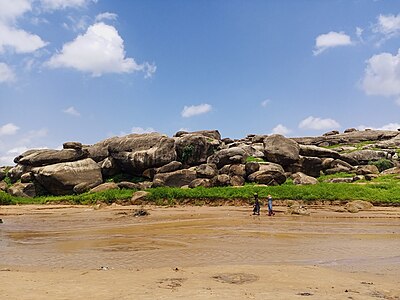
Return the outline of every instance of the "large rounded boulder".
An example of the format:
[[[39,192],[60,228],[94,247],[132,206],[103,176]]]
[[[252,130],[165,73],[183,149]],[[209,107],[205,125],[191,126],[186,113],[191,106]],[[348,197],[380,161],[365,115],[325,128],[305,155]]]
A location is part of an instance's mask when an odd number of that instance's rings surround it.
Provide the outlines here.
[[[176,187],[189,186],[189,185],[192,181],[196,179],[196,171],[187,169],[181,169],[183,170],[179,170],[172,172],[164,173],[160,173],[155,175],[153,181],[153,187],[166,186],[172,187]]]
[[[168,138],[167,136],[156,133],[152,133],[148,134],[133,134],[116,139],[112,139],[109,143],[108,150],[113,158],[117,161],[123,172],[131,173],[139,176],[147,169],[160,167],[176,160],[175,142],[173,138]]]
[[[282,165],[289,165],[299,160],[300,147],[298,143],[279,134],[274,134],[264,139],[264,146],[265,156],[268,161]]]
[[[103,183],[101,169],[95,161],[89,158],[78,161],[61,163],[40,167],[33,168],[32,171],[35,179],[50,193],[54,195],[65,195],[74,193],[74,187],[79,184],[85,183],[91,188]]]
[[[223,149],[217,152],[211,156],[207,158],[207,163],[211,164],[215,164],[218,168],[219,169],[226,165],[235,164],[243,164],[248,156],[248,155],[245,150],[239,147],[231,147],[233,148]]]
[[[199,134],[194,133],[190,134],[184,134],[179,137],[175,137],[175,146],[177,155],[177,159],[181,162],[186,165],[192,166],[202,164],[207,162],[207,158],[213,154],[216,150],[220,144],[220,141],[212,137],[206,136]]]
[[[44,149],[39,150],[30,150],[25,152],[19,156],[14,159],[14,162],[21,165],[28,166],[36,167],[54,164],[65,162],[77,161],[88,157],[88,152],[84,150],[80,149],[64,149],[60,150]]]
[[[282,184],[287,180],[284,169],[280,165],[273,163],[262,163],[264,164],[260,164],[260,169],[257,171],[253,173],[248,176],[248,181],[253,182],[260,184],[271,185],[280,185]]]

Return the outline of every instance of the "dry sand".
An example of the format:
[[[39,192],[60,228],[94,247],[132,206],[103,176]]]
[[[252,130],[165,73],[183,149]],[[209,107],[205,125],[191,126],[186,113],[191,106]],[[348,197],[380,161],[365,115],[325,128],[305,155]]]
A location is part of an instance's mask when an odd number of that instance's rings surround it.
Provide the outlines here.
[[[144,207],[151,215],[136,218],[132,213],[140,207],[128,206],[111,206],[98,209],[87,206],[53,206],[0,206],[0,217],[3,221],[0,227],[0,299],[7,299],[365,299],[400,299],[400,208],[375,207],[371,210],[355,214],[334,212],[339,208],[332,206],[319,206],[309,207],[310,216],[284,215],[285,207],[276,207],[277,213],[274,217],[268,217],[263,210],[261,216],[251,216],[251,207],[158,207],[154,206]]]

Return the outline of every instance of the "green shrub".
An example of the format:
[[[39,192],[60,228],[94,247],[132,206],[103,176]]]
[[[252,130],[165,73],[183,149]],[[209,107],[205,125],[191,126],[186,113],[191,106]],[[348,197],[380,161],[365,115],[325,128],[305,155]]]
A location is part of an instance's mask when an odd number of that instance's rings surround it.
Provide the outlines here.
[[[394,165],[392,161],[387,159],[380,159],[376,161],[371,161],[367,164],[371,165],[375,165],[378,169],[381,172],[385,170],[393,167]]]
[[[134,182],[135,183],[145,181],[145,178],[124,173],[119,173],[108,179],[107,178],[107,182],[113,182],[118,183],[124,181]]]
[[[5,192],[1,191],[0,192],[0,205],[8,205],[12,203],[12,199],[13,197]]]

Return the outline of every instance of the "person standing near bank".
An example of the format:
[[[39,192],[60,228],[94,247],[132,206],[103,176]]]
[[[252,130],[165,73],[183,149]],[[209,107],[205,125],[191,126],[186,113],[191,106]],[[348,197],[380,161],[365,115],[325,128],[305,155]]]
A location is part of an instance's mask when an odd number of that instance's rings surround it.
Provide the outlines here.
[[[271,216],[275,215],[274,211],[273,213],[272,200],[272,196],[270,195],[269,194],[267,198],[268,200],[268,215]]]
[[[260,215],[260,205],[258,197],[258,194],[256,193],[254,193],[254,199],[255,203],[254,201],[253,211],[253,215]]]

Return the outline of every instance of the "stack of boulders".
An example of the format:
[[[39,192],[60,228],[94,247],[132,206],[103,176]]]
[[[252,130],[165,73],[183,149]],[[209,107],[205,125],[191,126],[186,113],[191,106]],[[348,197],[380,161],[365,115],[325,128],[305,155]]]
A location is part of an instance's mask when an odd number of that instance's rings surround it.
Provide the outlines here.
[[[400,147],[400,131],[379,131],[373,130],[359,131],[349,128],[345,133],[331,132],[320,137],[298,138],[287,138],[281,135],[251,135],[239,140],[227,138],[222,139],[220,133],[216,130],[189,132],[179,131],[172,137],[157,133],[137,134],[109,138],[93,145],[83,145],[77,142],[65,142],[62,150],[39,149],[26,151],[14,159],[16,165],[11,168],[0,168],[0,189],[14,196],[32,197],[43,194],[62,195],[118,188],[123,188],[144,190],[151,187],[169,186],[178,187],[188,187],[241,186],[248,182],[266,185],[279,185],[291,178],[294,184],[317,184],[319,175],[343,172],[354,174],[352,178],[334,178],[340,182],[348,182],[363,178],[373,178],[381,173],[379,169],[368,163],[382,159],[390,161],[393,165],[386,173],[400,173],[397,152]],[[139,182],[112,180],[122,174],[142,179]],[[361,149],[350,145],[365,142],[365,146]],[[7,176],[12,186],[3,181]]]

